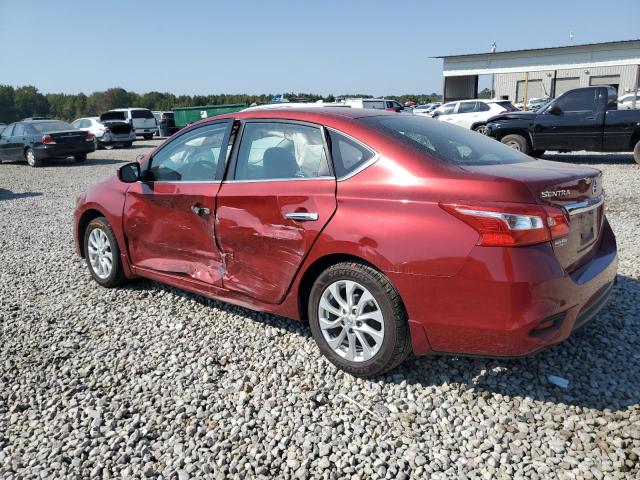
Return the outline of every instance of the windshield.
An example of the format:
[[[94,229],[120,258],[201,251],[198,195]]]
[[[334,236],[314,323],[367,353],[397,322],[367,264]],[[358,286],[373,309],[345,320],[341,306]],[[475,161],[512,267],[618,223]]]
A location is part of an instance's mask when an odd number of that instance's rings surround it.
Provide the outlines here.
[[[499,102],[494,102],[504,108],[507,111],[517,111],[518,109],[509,101],[503,101]]]
[[[65,122],[61,121],[48,121],[46,122],[40,122],[32,123],[31,125],[37,132],[42,133],[57,131],[68,130],[73,130],[76,128],[71,125]]]
[[[131,110],[131,117],[134,118],[149,118],[147,119],[154,118],[154,117],[151,111],[149,110],[143,109],[139,109],[141,110]]]
[[[377,116],[359,118],[360,121],[401,142],[448,163],[464,165],[489,165],[518,163],[531,161],[531,158],[487,136],[457,126],[418,116]]]

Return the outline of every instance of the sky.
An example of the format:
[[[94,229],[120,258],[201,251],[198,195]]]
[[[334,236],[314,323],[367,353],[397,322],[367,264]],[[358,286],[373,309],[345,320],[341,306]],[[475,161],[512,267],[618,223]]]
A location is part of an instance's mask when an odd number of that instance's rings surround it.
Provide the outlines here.
[[[487,2],[450,0],[442,1],[413,0],[375,1],[351,0],[238,0],[234,1],[200,0],[112,0],[95,2],[70,0],[0,0],[0,84],[33,85],[43,92],[88,93],[118,86],[134,92],[164,91],[176,94],[259,93],[298,92],[328,94],[366,93],[374,95],[442,92],[442,60],[428,58],[439,55],[486,52],[495,40],[499,50],[545,47],[571,44],[569,33],[574,32],[573,44],[640,38],[637,0],[616,0],[614,10],[600,0],[538,0],[531,2],[494,0]],[[533,6],[519,10],[517,5],[527,3]]]

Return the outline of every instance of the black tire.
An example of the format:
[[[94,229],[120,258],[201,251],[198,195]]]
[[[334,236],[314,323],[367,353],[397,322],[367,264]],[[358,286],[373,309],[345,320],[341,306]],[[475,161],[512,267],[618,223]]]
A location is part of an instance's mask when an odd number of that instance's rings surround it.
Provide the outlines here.
[[[151,140],[153,138],[153,134],[144,134],[143,136],[144,140]]]
[[[640,164],[640,138],[636,143],[633,153],[634,159],[636,163]]]
[[[545,153],[545,150],[533,150],[530,152],[530,156],[538,158],[542,157]]]
[[[131,148],[133,143],[134,142],[127,142],[123,144],[123,147],[126,148]]]
[[[81,163],[86,161],[87,159],[87,154],[83,154],[79,155],[75,155],[74,158],[77,163]]]
[[[26,148],[24,154],[25,160],[27,161],[28,165],[35,168],[40,167],[41,167],[43,163],[42,159],[38,159],[35,155],[35,154],[31,148]]]
[[[314,338],[322,354],[337,367],[355,376],[362,377],[369,377],[382,374],[394,368],[404,361],[411,351],[411,341],[406,312],[400,297],[385,275],[371,267],[361,263],[349,262],[334,265],[325,270],[318,278],[312,288],[309,299],[309,317],[310,327]],[[347,360],[333,350],[327,342],[320,327],[318,309],[323,292],[332,284],[340,280],[349,280],[357,282],[368,290],[374,298],[380,308],[384,322],[384,337],[379,350],[370,359],[358,362]]]
[[[486,124],[480,124],[482,125],[478,125],[474,126],[473,130],[484,135],[486,135],[486,132],[487,128]]]
[[[501,140],[502,143],[521,152],[525,154],[530,154],[530,147],[528,142],[526,138],[521,135],[517,134],[510,134],[504,136]]]
[[[112,230],[106,218],[102,217],[97,217],[88,224],[84,234],[83,240],[85,259],[91,275],[97,283],[105,287],[109,288],[117,286],[121,284],[125,281],[118,243]],[[109,275],[103,278],[95,271],[91,263],[90,256],[89,243],[91,232],[97,229],[102,230],[108,239],[110,252],[112,257],[112,267]]]

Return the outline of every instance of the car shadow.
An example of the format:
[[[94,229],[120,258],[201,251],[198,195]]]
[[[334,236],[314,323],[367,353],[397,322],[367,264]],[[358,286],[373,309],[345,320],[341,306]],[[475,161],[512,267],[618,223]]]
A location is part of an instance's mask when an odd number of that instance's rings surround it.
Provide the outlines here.
[[[640,308],[627,299],[640,298],[640,280],[625,276],[619,276],[608,304],[598,316],[563,342],[529,357],[514,359],[471,357],[438,354],[419,357],[412,356],[394,370],[373,380],[387,383],[406,384],[423,387],[449,385],[461,390],[475,389],[485,395],[497,395],[529,398],[534,400],[604,410],[618,411],[640,404],[640,340],[636,333],[640,328]],[[134,290],[162,289],[179,297],[188,298],[203,305],[215,307],[229,313],[246,317],[247,321],[259,322],[295,334],[307,337],[312,336],[308,324],[271,314],[255,311],[204,297],[153,281],[141,279],[127,284],[124,288]],[[563,389],[549,382],[549,374],[569,380],[569,388]]]
[[[548,152],[539,158],[545,160],[581,164],[636,164],[632,153],[591,153],[587,154],[574,152],[570,153]]]
[[[0,188],[0,201],[9,200],[19,199],[23,198],[43,196],[43,192],[29,192],[15,193],[11,191],[6,189]]]

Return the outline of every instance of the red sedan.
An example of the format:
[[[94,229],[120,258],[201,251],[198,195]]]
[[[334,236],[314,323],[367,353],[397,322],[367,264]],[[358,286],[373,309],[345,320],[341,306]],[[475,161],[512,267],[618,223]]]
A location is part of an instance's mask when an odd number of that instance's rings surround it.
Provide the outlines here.
[[[109,288],[137,275],[249,308],[308,321],[321,352],[337,366],[357,376],[377,375],[396,366],[410,353],[442,352],[491,356],[522,356],[560,342],[595,316],[606,303],[616,276],[617,258],[615,238],[604,214],[601,173],[595,169],[533,159],[482,135],[422,117],[359,109],[292,109],[236,113],[204,120],[179,132],[138,163],[122,165],[117,175],[87,190],[78,198],[74,230],[78,254],[86,259],[91,275],[100,284]]]

